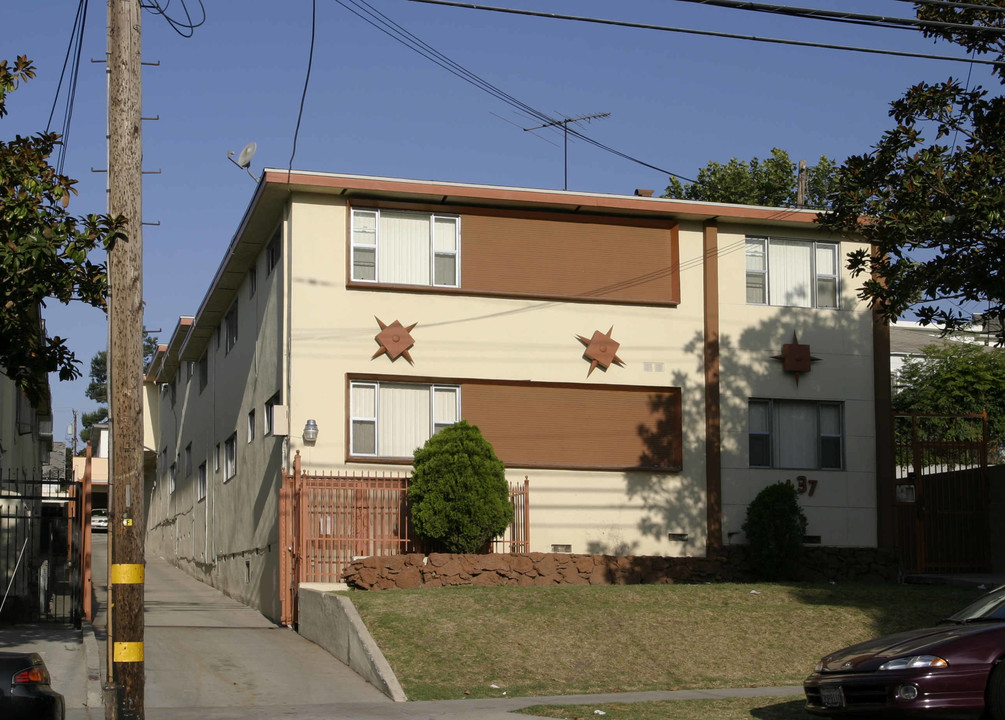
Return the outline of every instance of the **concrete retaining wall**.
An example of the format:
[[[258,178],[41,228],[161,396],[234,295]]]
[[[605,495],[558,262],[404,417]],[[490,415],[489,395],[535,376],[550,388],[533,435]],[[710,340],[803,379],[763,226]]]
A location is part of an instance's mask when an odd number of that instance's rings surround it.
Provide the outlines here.
[[[347,597],[328,592],[325,587],[301,583],[298,594],[299,602],[298,608],[299,616],[298,633],[326,650],[347,665],[394,701],[401,702],[407,699],[393,671],[369,633],[355,608]]]

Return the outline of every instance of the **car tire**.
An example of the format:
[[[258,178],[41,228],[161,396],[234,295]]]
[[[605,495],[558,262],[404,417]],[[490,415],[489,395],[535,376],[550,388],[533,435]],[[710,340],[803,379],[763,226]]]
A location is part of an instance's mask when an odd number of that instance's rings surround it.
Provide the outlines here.
[[[990,720],[1005,720],[1005,662],[1001,661],[992,669],[989,679],[986,696],[986,717]]]

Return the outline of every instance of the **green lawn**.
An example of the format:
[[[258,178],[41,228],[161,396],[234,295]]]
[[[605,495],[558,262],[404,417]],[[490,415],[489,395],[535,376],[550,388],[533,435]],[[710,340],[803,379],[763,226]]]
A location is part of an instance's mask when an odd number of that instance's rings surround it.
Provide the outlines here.
[[[721,584],[709,585],[563,586],[542,588],[472,587],[348,593],[411,700],[473,697],[561,695],[583,693],[800,684],[823,654],[871,636],[934,623],[975,598],[980,592],[940,586],[901,585]]]

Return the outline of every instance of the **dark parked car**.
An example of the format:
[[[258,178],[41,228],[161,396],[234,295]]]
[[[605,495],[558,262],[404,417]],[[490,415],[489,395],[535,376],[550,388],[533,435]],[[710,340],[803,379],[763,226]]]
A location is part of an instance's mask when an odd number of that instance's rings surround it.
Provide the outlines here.
[[[980,717],[986,709],[989,720],[1005,720],[1005,590],[1004,586],[992,591],[935,627],[920,629],[877,638],[838,651],[824,657],[804,683],[808,711],[818,715],[849,716],[873,714],[885,716],[916,714],[949,717]]]
[[[49,673],[39,653],[7,652],[0,652],[0,718],[7,720],[64,720],[65,709],[63,696],[51,688]]]

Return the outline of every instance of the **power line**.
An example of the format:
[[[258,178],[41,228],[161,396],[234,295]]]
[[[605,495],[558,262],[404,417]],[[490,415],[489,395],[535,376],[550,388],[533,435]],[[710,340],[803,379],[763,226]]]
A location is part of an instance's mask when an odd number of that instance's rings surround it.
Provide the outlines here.
[[[573,21],[640,29],[762,42],[767,43],[788,45],[903,57],[971,63],[999,66],[1005,65],[1005,61],[985,60],[872,48],[763,37],[722,32],[691,29],[580,16],[576,16],[456,2],[448,0],[409,0],[409,1],[436,5],[552,19]]]
[[[183,37],[189,38],[193,36],[194,30],[204,24],[206,20],[206,12],[202,0],[196,0],[199,6],[202,19],[196,22],[192,18],[192,14],[188,8],[187,0],[179,0],[185,17],[184,22],[168,13],[172,0],[163,1],[159,0],[140,0],[141,7],[155,14],[161,15],[177,33]]]
[[[555,123],[558,119],[536,109],[514,97],[443,54],[379,11],[364,0],[333,0],[338,4],[375,28],[422,56],[468,83],[517,109],[527,113],[542,123]],[[610,147],[574,129],[570,129],[569,134],[600,149],[642,166],[690,183],[696,181],[652,164]]]
[[[49,132],[58,103],[59,97],[67,71],[68,65],[70,65],[69,77],[67,81],[67,94],[60,129],[60,140],[55,167],[57,174],[62,174],[64,167],[76,90],[79,73],[84,31],[88,4],[86,0],[80,0],[74,22],[60,78],[45,132]]]
[[[928,21],[915,18],[905,18],[836,11],[752,2],[745,0],[674,0],[676,1],[718,7],[790,16],[805,19],[811,19],[897,29],[915,29],[925,27],[931,27],[952,30],[969,31],[991,35],[1005,35],[1005,28],[977,26],[971,24],[940,21]]]
[[[980,4],[952,2],[947,0],[895,0],[893,1],[910,3],[913,5],[923,5],[948,9],[961,10],[975,10],[997,12],[1001,12],[1005,11],[1005,7]]]
[[[316,27],[316,13],[317,5],[316,0],[312,0],[312,17],[310,46],[307,70],[300,103],[293,143],[288,169],[288,174],[291,173],[295,155],[297,143],[311,72],[313,61]]]

